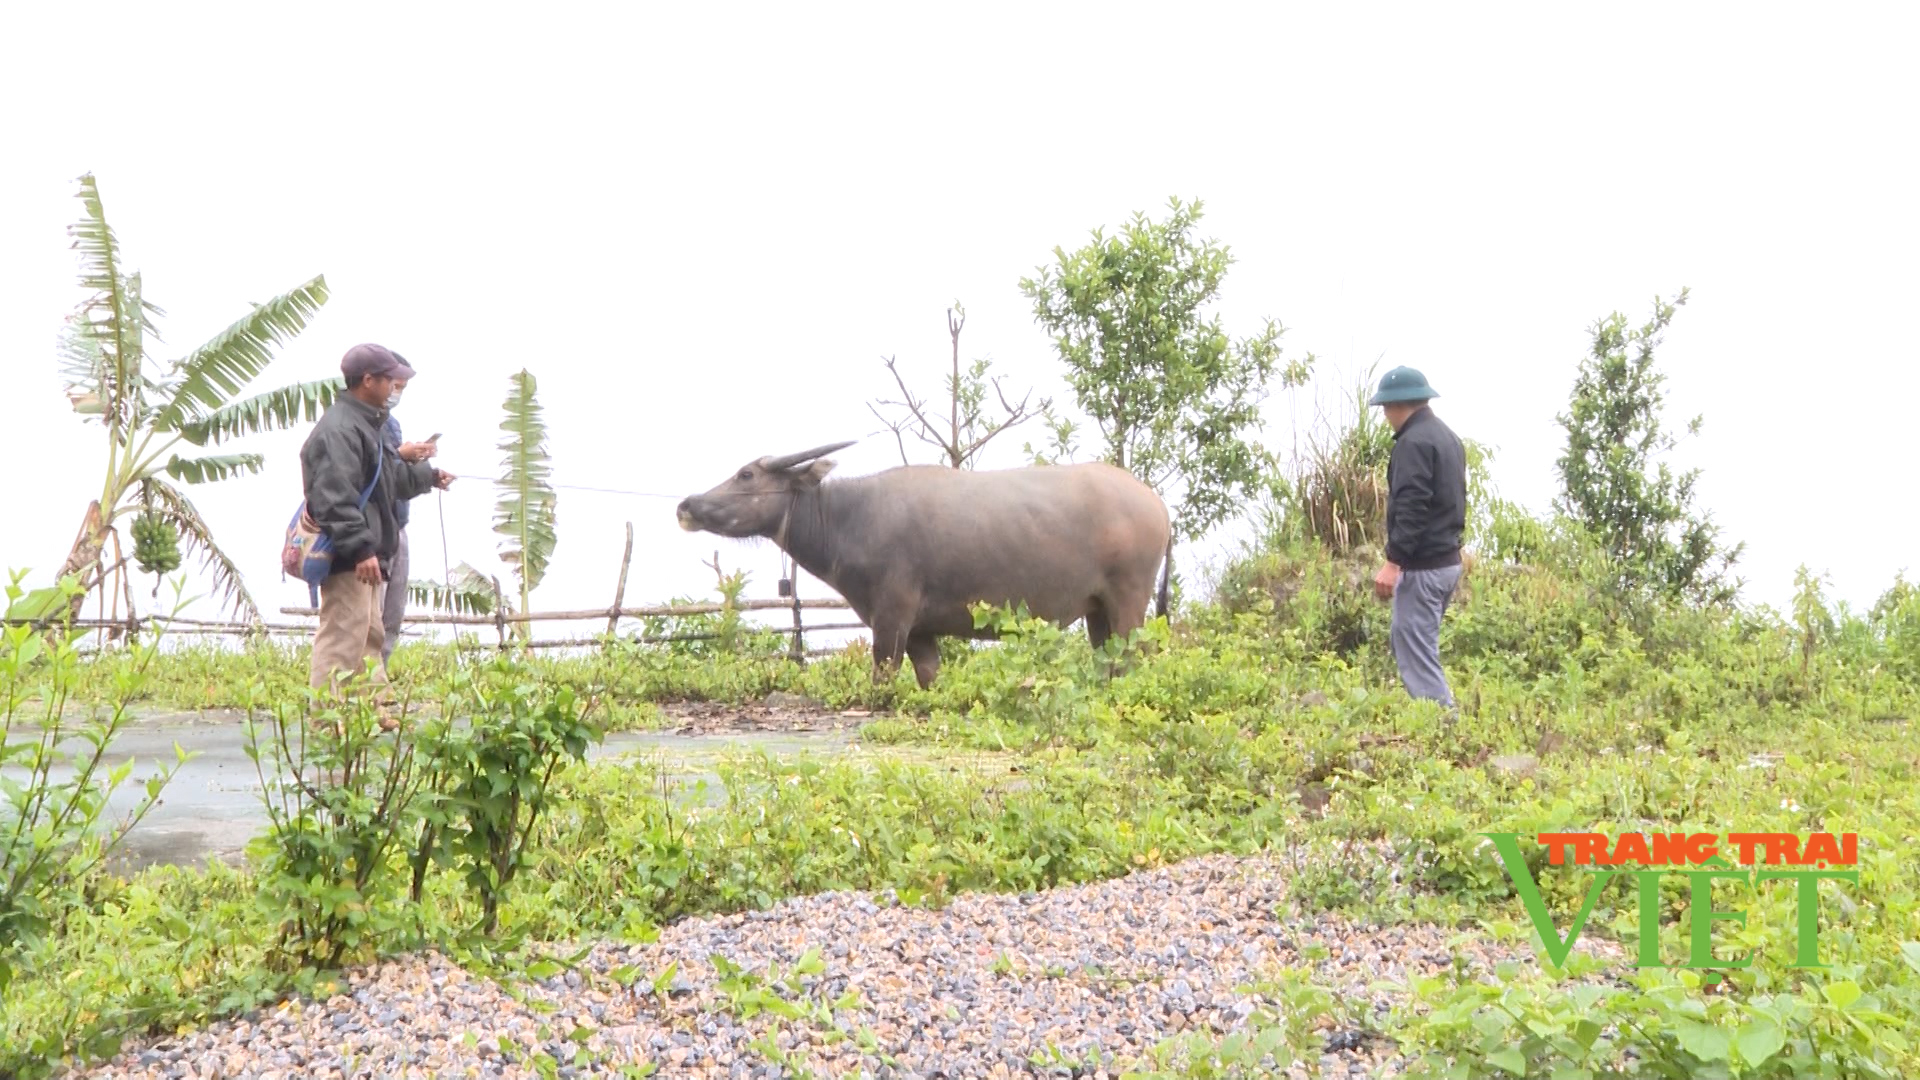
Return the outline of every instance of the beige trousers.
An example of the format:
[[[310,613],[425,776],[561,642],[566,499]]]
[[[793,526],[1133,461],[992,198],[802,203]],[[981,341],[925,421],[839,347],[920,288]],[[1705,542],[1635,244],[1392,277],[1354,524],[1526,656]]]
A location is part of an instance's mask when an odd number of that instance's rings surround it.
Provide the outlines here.
[[[376,687],[385,683],[383,606],[386,584],[368,585],[358,580],[352,571],[331,574],[321,585],[318,624],[311,651],[310,686],[317,691],[339,686],[361,675],[369,658],[377,662],[372,681]]]

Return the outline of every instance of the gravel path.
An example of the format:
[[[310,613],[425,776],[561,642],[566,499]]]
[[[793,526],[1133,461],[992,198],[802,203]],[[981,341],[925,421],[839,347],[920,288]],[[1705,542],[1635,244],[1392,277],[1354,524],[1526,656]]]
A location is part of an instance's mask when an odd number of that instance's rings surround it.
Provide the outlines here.
[[[1285,923],[1274,912],[1284,893],[1285,869],[1272,860],[1207,857],[1103,883],[1032,894],[967,894],[938,911],[900,906],[889,895],[835,894],[794,899],[765,912],[682,921],[645,946],[597,944],[579,969],[506,990],[433,954],[352,972],[344,992],[325,1002],[291,1003],[190,1035],[136,1045],[89,1076],[170,1078],[415,1077],[531,1077],[545,1075],[532,1056],[552,1054],[558,1077],[639,1075],[651,1063],[661,1078],[1118,1076],[1131,1064],[1152,1068],[1152,1046],[1184,1031],[1226,1032],[1257,1008],[1278,1012],[1278,991],[1243,987],[1293,964],[1313,967],[1313,982],[1355,1007],[1383,1011],[1389,1000],[1371,982],[1442,971],[1461,949],[1476,969],[1510,958],[1532,967],[1531,953],[1459,944],[1453,931],[1434,927],[1364,928],[1328,917]],[[1396,1076],[1392,1045],[1329,1023],[1324,1076]],[[818,973],[797,977],[799,994],[768,978],[769,963],[787,973],[811,950],[817,951]],[[775,992],[809,1014],[790,1020],[765,1010]],[[724,988],[715,960],[741,972]],[[1328,950],[1320,960],[1302,956],[1310,944]],[[784,1054],[810,1072],[774,1064]]]

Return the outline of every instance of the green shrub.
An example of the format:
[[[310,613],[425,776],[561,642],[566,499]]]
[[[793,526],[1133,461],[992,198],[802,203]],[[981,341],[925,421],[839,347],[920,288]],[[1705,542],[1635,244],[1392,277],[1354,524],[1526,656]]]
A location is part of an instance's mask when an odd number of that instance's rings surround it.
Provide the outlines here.
[[[108,764],[109,743],[129,724],[128,708],[150,673],[158,646],[157,637],[105,662],[111,688],[106,715],[76,722],[67,714],[80,663],[76,646],[86,632],[70,629],[78,589],[70,579],[56,593],[55,628],[44,630],[28,623],[0,628],[0,766],[22,771],[18,778],[0,777],[0,995],[12,982],[20,955],[38,949],[129,831],[155,804],[173,772],[163,771],[144,782],[144,795],[128,818],[102,832],[109,798],[131,775],[132,763]],[[15,572],[6,590],[10,609],[21,600],[23,572]],[[36,683],[44,688],[34,703],[27,696]],[[179,754],[173,769],[187,758]]]
[[[464,714],[469,723],[461,730],[442,720],[425,743],[437,786],[433,793],[447,813],[421,825],[422,845],[416,856],[413,897],[417,902],[427,857],[443,850],[442,865],[453,865],[482,899],[481,934],[496,931],[499,904],[527,858],[530,838],[550,804],[550,790],[556,771],[569,761],[583,761],[589,743],[598,743],[605,733],[591,721],[592,702],[583,706],[570,687],[546,685],[531,679],[512,661],[506,658],[464,674],[444,692],[450,712]]]
[[[370,958],[384,944],[404,935],[408,927],[402,864],[394,858],[417,828],[418,799],[426,779],[415,741],[404,733],[381,732],[382,709],[373,694],[311,691],[296,703],[276,702],[270,708],[271,732],[264,744],[252,709],[246,722],[246,751],[261,779],[261,799],[271,825],[248,848],[258,863],[263,902],[279,916],[280,945],[297,964],[327,969]],[[410,719],[403,708],[397,722],[404,726]],[[276,775],[268,777],[269,759]]]

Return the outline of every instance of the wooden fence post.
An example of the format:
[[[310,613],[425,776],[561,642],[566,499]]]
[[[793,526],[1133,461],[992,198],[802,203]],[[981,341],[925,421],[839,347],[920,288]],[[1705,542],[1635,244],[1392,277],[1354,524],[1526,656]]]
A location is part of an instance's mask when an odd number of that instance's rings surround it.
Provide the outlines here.
[[[788,578],[783,584],[787,586],[792,602],[791,606],[793,625],[790,658],[794,663],[804,663],[804,655],[802,611],[798,594],[798,569],[797,560],[791,560]]]
[[[624,597],[633,545],[633,527],[630,521],[626,523],[626,542],[619,573],[616,594],[613,605],[609,612],[607,631],[610,648],[624,601]]]
[[[103,541],[99,563],[102,573],[99,585],[99,616],[102,627],[99,632],[97,648],[103,650],[114,641],[114,635],[110,627],[117,622],[117,612],[119,597],[115,595],[115,614],[112,618],[108,614],[107,598],[109,593],[108,583],[109,573],[105,567],[105,544]],[[117,545],[118,534],[115,530],[109,533]]]
[[[498,647],[503,651],[506,646],[506,629],[504,612],[505,604],[503,593],[497,576],[490,576],[495,599],[495,624],[498,637]]]
[[[126,559],[121,550],[118,529],[113,533],[115,545],[115,556],[120,565],[119,579],[127,606],[127,617],[130,624],[135,620],[135,601],[131,583],[133,575],[125,571]],[[133,639],[128,636],[127,640],[130,646]],[[158,582],[156,582],[156,595],[158,590]],[[116,600],[116,614],[118,607],[118,600]],[[117,631],[114,636],[119,636]]]

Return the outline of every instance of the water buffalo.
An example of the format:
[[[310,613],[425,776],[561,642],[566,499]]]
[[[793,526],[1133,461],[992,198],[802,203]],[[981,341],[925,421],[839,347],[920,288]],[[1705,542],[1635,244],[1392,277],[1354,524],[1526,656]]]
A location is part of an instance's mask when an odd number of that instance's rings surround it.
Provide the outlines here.
[[[824,456],[853,444],[844,442],[745,464],[723,483],[677,504],[679,526],[735,539],[770,538],[807,571],[834,587],[872,631],[875,677],[889,677],[905,652],[923,689],[932,683],[939,666],[938,637],[990,637],[975,630],[969,605],[979,602],[1008,607],[1024,602],[1030,614],[1064,627],[1085,617],[1089,638],[1097,649],[1112,635],[1127,636],[1142,624],[1160,572],[1155,612],[1166,614],[1172,535],[1168,510],[1156,492],[1120,468],[1096,463],[975,471],[929,466],[904,466],[865,476],[822,483],[835,464]]]

